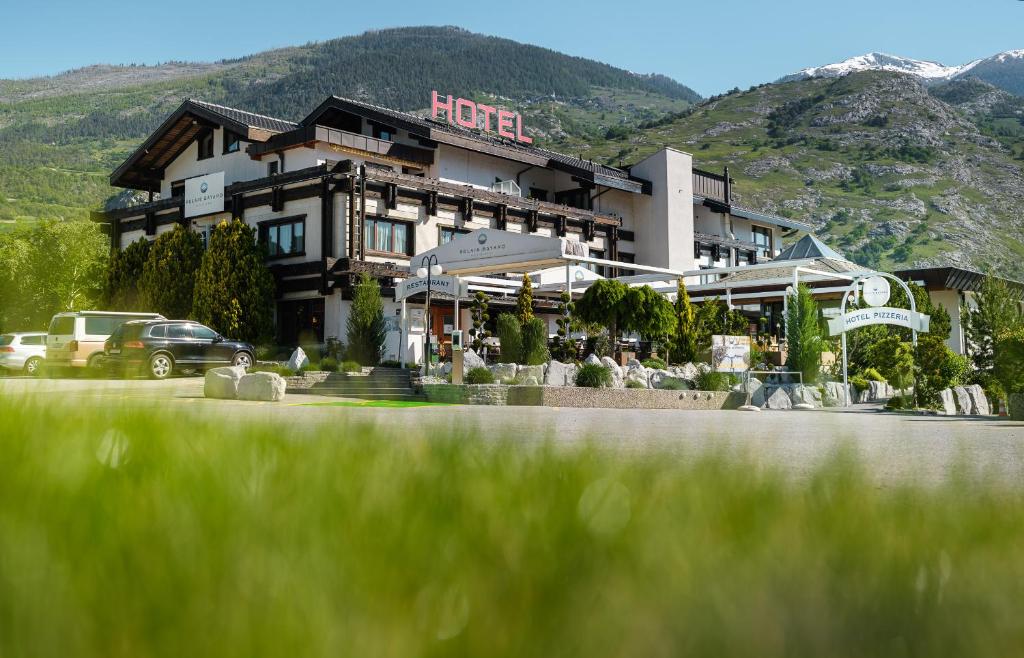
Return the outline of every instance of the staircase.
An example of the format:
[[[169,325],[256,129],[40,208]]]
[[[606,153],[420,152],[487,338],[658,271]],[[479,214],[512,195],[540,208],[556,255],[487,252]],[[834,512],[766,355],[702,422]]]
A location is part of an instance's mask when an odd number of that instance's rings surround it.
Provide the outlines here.
[[[377,368],[366,369],[361,373],[331,373],[323,382],[313,385],[307,392],[311,394],[353,398],[368,400],[426,401],[425,396],[414,391],[411,384],[411,372],[403,368]]]

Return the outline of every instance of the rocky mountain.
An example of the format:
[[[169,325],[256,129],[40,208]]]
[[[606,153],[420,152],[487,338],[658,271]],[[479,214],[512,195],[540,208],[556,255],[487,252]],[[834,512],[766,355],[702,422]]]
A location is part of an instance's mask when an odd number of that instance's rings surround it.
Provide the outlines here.
[[[978,80],[964,79],[940,85],[925,85],[918,76],[882,71],[862,71],[839,77],[816,77],[784,83],[769,84],[712,98],[668,120],[654,122],[625,138],[583,145],[594,159],[629,163],[666,144],[692,152],[699,167],[718,169],[727,166],[737,182],[734,190],[744,205],[810,221],[821,238],[851,258],[868,265],[887,267],[953,264],[996,271],[1024,278],[1024,100]]]
[[[962,65],[952,66],[877,52],[853,57],[841,62],[815,67],[810,67],[782,78],[779,82],[787,82],[815,77],[839,77],[850,73],[874,70],[911,74],[928,83],[938,83],[967,78],[972,78],[980,80],[1014,94],[1024,96],[1024,50],[1010,50],[987,58],[975,60]]]

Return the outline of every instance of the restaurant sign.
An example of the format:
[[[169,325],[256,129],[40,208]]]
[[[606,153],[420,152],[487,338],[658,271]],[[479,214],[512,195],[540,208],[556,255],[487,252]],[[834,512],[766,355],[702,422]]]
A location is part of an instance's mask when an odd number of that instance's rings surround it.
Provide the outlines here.
[[[444,275],[437,275],[429,277],[429,285],[431,294],[449,298],[468,297],[468,283],[456,276]],[[421,292],[427,292],[428,286],[428,277],[414,277],[398,282],[395,287],[395,301],[400,301],[405,298]]]
[[[475,130],[480,129],[488,133],[496,132],[499,136],[525,144],[532,144],[532,139],[523,133],[522,114],[461,98],[456,98],[450,95],[441,97],[435,89],[432,93],[431,110],[433,119],[438,120],[443,110],[447,123]]]
[[[930,319],[928,315],[904,309],[885,307],[876,307],[851,311],[842,316],[829,319],[829,335],[837,335],[864,326],[879,324],[887,324],[906,327],[924,333],[929,332]]]
[[[184,217],[189,218],[224,211],[224,171],[191,178],[185,180],[184,201]]]

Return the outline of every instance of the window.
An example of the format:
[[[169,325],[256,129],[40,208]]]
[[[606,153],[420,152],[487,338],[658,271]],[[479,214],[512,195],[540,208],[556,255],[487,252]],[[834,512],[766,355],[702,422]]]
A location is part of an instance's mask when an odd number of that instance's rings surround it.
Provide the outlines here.
[[[22,345],[29,345],[36,346],[44,344],[44,336],[23,336],[21,342]]]
[[[70,335],[74,333],[75,325],[75,318],[72,316],[59,316],[53,318],[49,327],[48,333],[52,335]]]
[[[365,226],[364,245],[366,250],[383,253],[409,255],[409,231],[407,223],[388,220],[381,218],[367,218]]]
[[[758,257],[770,258],[773,256],[772,249],[772,234],[771,229],[759,226],[752,226],[752,235],[754,244],[757,245],[757,253]]]
[[[4,335],[0,337],[0,346],[7,346],[13,343],[15,337],[12,335]]]
[[[156,325],[150,329],[149,336],[153,338],[166,338],[166,325]]]
[[[588,210],[592,210],[589,190],[582,188],[555,192],[555,203],[557,203],[571,207]]]
[[[183,181],[172,182],[171,191],[171,197],[180,197],[184,196],[185,182]]]
[[[174,339],[189,339],[191,336],[188,325],[184,324],[172,324],[167,326],[167,338]]]
[[[214,134],[212,130],[207,130],[202,132],[197,139],[198,143],[198,155],[197,159],[200,160],[211,158],[214,154]]]
[[[279,174],[279,161],[274,161],[268,162],[267,169],[268,176],[273,176]]]
[[[240,135],[224,128],[223,133],[223,153],[226,154],[238,152],[240,149],[242,139]]]
[[[605,276],[605,268],[604,266],[591,263],[583,263],[582,266],[602,276]],[[605,251],[591,248],[589,252],[590,257],[598,259],[605,259]]]
[[[218,334],[211,329],[202,325],[192,325],[191,328],[193,337],[197,339],[206,340],[214,340]]]
[[[263,229],[268,251],[268,257],[284,257],[303,254],[305,250],[304,235],[304,217],[278,221],[267,226]]]
[[[393,141],[397,131],[393,127],[380,124],[373,124],[373,137],[384,140]]]
[[[85,317],[85,334],[90,335],[110,336],[117,327],[127,321],[130,318],[120,317]]]
[[[200,227],[197,231],[201,239],[204,251],[209,248],[209,243],[212,231],[214,227],[211,224],[206,226]]]
[[[529,187],[529,198],[541,201],[548,201],[548,191],[544,189],[533,187]]]
[[[439,244],[441,245],[449,243],[459,235],[469,233],[470,231],[453,227],[448,227],[442,226],[440,229],[440,237]]]

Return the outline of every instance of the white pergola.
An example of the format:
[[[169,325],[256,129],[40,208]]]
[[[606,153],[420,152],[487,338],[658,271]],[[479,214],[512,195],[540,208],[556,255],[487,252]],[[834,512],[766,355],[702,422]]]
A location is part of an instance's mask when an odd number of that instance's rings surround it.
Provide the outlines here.
[[[604,278],[592,271],[593,266],[631,270],[637,274],[615,278],[628,286],[648,285],[674,300],[678,279],[689,280],[713,277],[712,282],[687,285],[692,301],[698,302],[720,297],[724,288],[724,300],[731,310],[735,301],[762,298],[770,294],[765,288],[778,288],[785,306],[787,302],[786,290],[791,286],[795,289],[799,283],[842,282],[835,287],[815,288],[815,294],[842,293],[855,278],[874,274],[871,270],[852,268],[847,271],[831,271],[821,268],[821,258],[803,258],[746,265],[694,270],[679,270],[591,257],[585,244],[565,238],[516,233],[487,228],[460,235],[450,242],[416,255],[410,261],[410,283],[423,263],[436,261],[442,268],[444,277],[450,277],[466,283],[454,297],[457,317],[459,300],[478,290],[505,296],[516,293],[522,284],[519,280],[486,275],[526,273],[537,282],[533,291],[545,297],[567,292],[571,295],[581,295],[594,281]],[[405,297],[399,298],[396,291],[396,301],[402,301],[403,335],[407,331]],[[743,272],[743,279],[730,281],[729,276]],[[743,292],[750,288],[758,288],[759,292]],[[765,279],[754,276],[763,270]],[[779,269],[785,270],[785,276],[779,276]],[[415,292],[426,288],[421,285]]]

